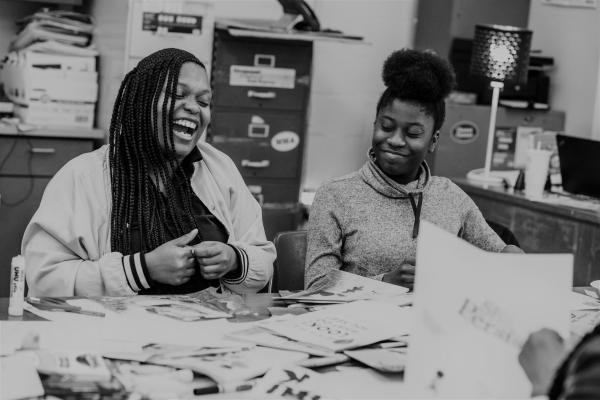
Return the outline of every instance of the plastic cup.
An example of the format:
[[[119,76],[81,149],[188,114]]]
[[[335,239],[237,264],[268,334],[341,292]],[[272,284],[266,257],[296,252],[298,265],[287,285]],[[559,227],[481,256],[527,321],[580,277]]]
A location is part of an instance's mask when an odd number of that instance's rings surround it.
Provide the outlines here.
[[[525,196],[530,199],[539,199],[542,197],[549,170],[549,163],[552,152],[547,150],[537,149],[529,149],[527,152],[528,160],[525,172]]]

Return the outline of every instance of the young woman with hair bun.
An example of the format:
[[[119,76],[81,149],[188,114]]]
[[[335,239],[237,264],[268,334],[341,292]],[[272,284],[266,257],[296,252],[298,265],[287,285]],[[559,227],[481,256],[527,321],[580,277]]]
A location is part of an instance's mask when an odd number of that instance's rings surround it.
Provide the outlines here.
[[[382,76],[386,87],[377,104],[371,147],[368,151],[368,159],[361,169],[346,176],[328,182],[318,189],[309,215],[305,284],[307,288],[320,284],[331,270],[338,269],[412,288],[414,280],[416,241],[421,220],[427,220],[459,236],[482,249],[495,252],[522,252],[518,247],[506,245],[489,226],[472,200],[456,185],[446,178],[431,175],[425,156],[436,149],[441,127],[445,118],[445,99],[455,85],[455,74],[448,62],[432,52],[403,49],[392,53],[385,61]]]

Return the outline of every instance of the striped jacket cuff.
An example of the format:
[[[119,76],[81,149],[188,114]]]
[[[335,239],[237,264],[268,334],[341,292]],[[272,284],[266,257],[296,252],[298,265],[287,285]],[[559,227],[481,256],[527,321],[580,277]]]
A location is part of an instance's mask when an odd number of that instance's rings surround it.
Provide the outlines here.
[[[149,283],[150,282],[149,275],[146,264],[144,254],[140,252],[132,255],[127,255],[122,258],[122,264],[127,283],[133,291],[137,292],[143,289],[148,289],[151,287]]]
[[[249,266],[248,256],[245,250],[234,245],[228,244],[229,246],[233,248],[236,253],[239,267],[237,271],[227,274],[222,278],[223,282],[234,285],[240,284],[245,281],[248,274]]]

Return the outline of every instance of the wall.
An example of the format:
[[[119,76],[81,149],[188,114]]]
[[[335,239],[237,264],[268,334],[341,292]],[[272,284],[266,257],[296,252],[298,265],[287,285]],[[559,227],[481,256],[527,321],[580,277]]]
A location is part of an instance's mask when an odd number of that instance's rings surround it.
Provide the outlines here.
[[[433,49],[441,55],[448,57],[453,37],[470,39],[474,37],[475,24],[495,24],[519,26],[526,26],[530,5],[529,0],[419,0],[417,15],[418,20],[415,37],[415,47],[421,49]]]
[[[533,31],[532,48],[542,50],[544,54],[554,57],[556,67],[551,74],[550,103],[552,108],[566,111],[565,132],[570,135],[600,140],[600,84],[599,80],[600,76],[600,9],[558,7],[546,5],[543,0],[531,0],[529,19],[529,28]]]

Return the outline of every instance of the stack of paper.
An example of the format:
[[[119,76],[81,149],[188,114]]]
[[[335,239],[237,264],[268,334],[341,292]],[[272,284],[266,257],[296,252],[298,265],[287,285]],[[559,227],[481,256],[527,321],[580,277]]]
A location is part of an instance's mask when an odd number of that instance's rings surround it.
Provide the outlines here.
[[[292,300],[305,303],[324,304],[345,303],[358,300],[366,300],[391,301],[398,305],[404,305],[397,302],[409,304],[411,295],[407,295],[408,289],[401,286],[390,284],[355,274],[339,270],[332,270],[328,275],[324,284],[295,294],[282,296],[283,300]]]
[[[85,47],[89,45],[92,39],[93,27],[92,21],[89,16],[69,11],[59,10],[50,11],[44,10],[29,16],[19,21],[20,30],[16,36],[11,42],[10,47],[11,51],[21,50],[36,42],[40,42],[51,41],[67,45],[78,47]]]

